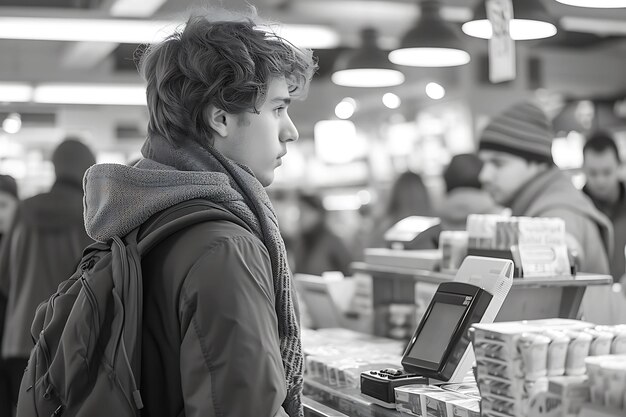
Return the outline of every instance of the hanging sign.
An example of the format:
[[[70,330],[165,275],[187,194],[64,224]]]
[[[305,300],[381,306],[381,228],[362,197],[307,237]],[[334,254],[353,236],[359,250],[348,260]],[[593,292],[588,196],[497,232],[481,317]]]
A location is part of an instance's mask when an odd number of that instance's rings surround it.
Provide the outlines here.
[[[489,41],[489,78],[492,83],[497,83],[507,81],[514,80],[516,76],[515,47],[515,43],[510,35],[510,22],[513,18],[513,8],[511,0],[488,0],[485,2],[487,17],[491,24],[492,28],[492,35]]]

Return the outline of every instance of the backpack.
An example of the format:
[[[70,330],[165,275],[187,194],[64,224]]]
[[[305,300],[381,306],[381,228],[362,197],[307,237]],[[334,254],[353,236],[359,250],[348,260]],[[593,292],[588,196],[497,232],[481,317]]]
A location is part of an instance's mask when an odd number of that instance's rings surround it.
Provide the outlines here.
[[[139,390],[143,295],[141,257],[169,236],[197,223],[216,220],[227,220],[248,228],[239,218],[222,210],[206,210],[217,207],[207,201],[193,200],[172,207],[155,216],[160,220],[184,208],[182,215],[162,225],[157,221],[148,221],[143,226],[150,225],[147,229],[137,228],[124,237],[114,237],[106,243],[95,243],[87,247],[76,271],[70,278],[60,284],[56,293],[38,307],[30,330],[36,344],[31,353],[20,388],[17,412],[18,417],[52,416],[102,417],[136,417],[143,406]]]

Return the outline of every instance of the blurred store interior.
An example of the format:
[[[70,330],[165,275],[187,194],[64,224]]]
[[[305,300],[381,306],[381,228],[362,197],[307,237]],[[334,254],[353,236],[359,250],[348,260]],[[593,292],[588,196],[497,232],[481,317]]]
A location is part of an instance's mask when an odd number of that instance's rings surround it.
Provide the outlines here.
[[[289,110],[300,132],[300,140],[291,146],[271,188],[286,234],[294,226],[297,215],[290,192],[297,189],[320,194],[336,232],[349,240],[357,232],[363,213],[379,210],[377,203],[385,199],[394,177],[408,169],[422,174],[435,208],[443,192],[442,170],[453,155],[475,151],[476,135],[492,114],[525,97],[538,98],[555,123],[554,157],[559,167],[573,171],[575,184],[582,185],[581,173],[583,134],[599,127],[614,133],[622,151],[626,152],[626,9],[580,8],[550,0],[537,2],[554,26],[557,34],[543,39],[516,41],[516,79],[495,84],[489,81],[488,40],[463,34],[460,26],[474,18],[482,3],[468,0],[443,0],[435,3],[443,19],[457,31],[459,45],[471,56],[468,64],[445,67],[397,66],[404,78],[403,84],[386,87],[351,87],[338,85],[331,80],[332,73],[363,45],[363,39],[386,52],[395,49],[420,16],[419,0],[254,0],[260,15],[286,24],[277,30],[299,46],[313,47],[320,63],[307,100],[293,104]],[[125,163],[139,157],[139,149],[146,133],[147,116],[143,86],[134,64],[141,44],[166,35],[195,8],[211,2],[188,0],[0,0],[0,119],[0,171],[18,178],[20,197],[25,198],[47,189],[54,179],[49,157],[52,149],[65,135],[77,134],[96,150],[98,162]],[[247,7],[243,0],[230,0],[221,2],[231,8]]]

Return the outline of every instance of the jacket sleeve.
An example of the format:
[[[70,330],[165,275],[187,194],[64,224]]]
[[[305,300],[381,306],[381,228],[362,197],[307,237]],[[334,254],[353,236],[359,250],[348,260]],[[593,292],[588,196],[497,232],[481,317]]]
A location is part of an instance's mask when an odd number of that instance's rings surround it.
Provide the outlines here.
[[[585,272],[603,274],[610,274],[609,264],[606,245],[604,244],[599,230],[595,223],[586,217],[575,213],[569,210],[563,210],[554,208],[542,213],[542,217],[556,217],[564,220],[566,229],[566,242],[569,250],[573,252],[578,256],[581,267],[581,272]]]
[[[286,385],[279,345],[278,328],[274,299],[273,281],[269,256],[261,242],[251,237],[238,236],[222,239],[209,248],[190,270],[183,286],[180,297],[181,343],[180,363],[182,392],[187,417],[232,416],[287,416],[282,406],[286,396]]]

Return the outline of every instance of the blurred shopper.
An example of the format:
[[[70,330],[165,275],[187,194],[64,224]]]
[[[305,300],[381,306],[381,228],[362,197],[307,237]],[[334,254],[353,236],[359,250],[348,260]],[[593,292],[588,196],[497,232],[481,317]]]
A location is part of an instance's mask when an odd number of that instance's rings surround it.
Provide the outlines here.
[[[442,230],[465,230],[467,218],[470,214],[487,214],[500,212],[502,208],[497,205],[489,193],[482,189],[479,177],[483,165],[481,160],[474,154],[460,154],[454,156],[444,171],[443,176],[446,186],[446,194],[440,214]]]
[[[385,232],[399,221],[410,216],[432,216],[431,200],[427,189],[420,175],[410,171],[406,171],[399,176],[394,183],[391,190],[386,209],[383,214],[379,217],[375,227],[372,231],[368,240],[368,247],[388,247],[387,243],[384,238]]]
[[[134,166],[107,164],[93,166],[85,176],[85,206],[87,231],[94,240],[105,241],[115,235],[123,236],[145,223],[160,224],[177,218],[193,207],[193,200],[203,199],[206,211],[240,219],[208,221],[188,227],[157,244],[142,260],[144,298],[140,389],[144,405],[142,416],[302,416],[303,357],[292,280],[275,213],[264,187],[270,186],[290,142],[298,140],[298,132],[287,112],[292,99],[304,97],[316,66],[310,50],[301,50],[277,35],[263,31],[259,18],[212,10],[205,15],[192,17],[183,29],[148,49],[141,58],[140,70],[147,83],[148,137],[142,148],[143,159]]]
[[[307,274],[318,275],[328,271],[340,271],[346,276],[351,274],[350,267],[352,256],[347,246],[329,227],[327,223],[327,212],[323,205],[322,201],[318,196],[301,194],[299,200],[300,218],[299,216],[300,233],[296,249],[295,272]]]
[[[578,260],[582,272],[609,274],[608,252],[612,250],[612,227],[608,219],[597,210],[585,195],[574,187],[570,179],[554,165],[551,150],[553,136],[551,124],[542,110],[532,102],[522,102],[511,107],[495,117],[488,125],[482,133],[479,140],[479,155],[484,164],[479,177],[484,187],[493,197],[496,202],[511,208],[513,216],[554,217],[563,219],[565,223],[568,247]]]
[[[37,306],[55,292],[59,284],[74,272],[84,248],[92,242],[86,235],[83,218],[83,202],[82,179],[87,168],[95,163],[94,155],[88,147],[76,139],[68,138],[57,147],[52,156],[56,180],[50,191],[24,200],[18,206],[12,226],[4,238],[0,258],[0,291],[8,300],[2,344],[2,356],[12,376],[13,404],[17,403],[17,392],[33,343],[30,330]]]
[[[453,231],[466,230],[467,217],[471,214],[489,214],[501,212],[502,208],[496,204],[490,194],[481,188],[479,177],[483,164],[476,154],[460,154],[453,157],[443,173],[443,177],[446,187],[446,194],[439,215],[441,223],[421,233],[416,239],[405,246],[406,249],[436,249],[439,244],[439,234],[445,230]]]
[[[10,227],[19,201],[17,184],[14,178],[8,175],[0,175],[0,248],[3,242],[3,237],[8,231]],[[0,417],[12,417],[13,399],[18,397],[16,391],[19,386],[19,381],[13,381],[12,378],[15,374],[10,371],[9,367],[5,366],[4,360],[0,357]],[[6,296],[0,291],[0,345],[1,345],[7,301]]]
[[[18,193],[17,182],[12,176],[0,174],[0,244],[2,241],[3,237],[8,231],[12,222],[18,203]]]
[[[583,167],[587,181],[583,190],[592,200],[598,209],[612,221],[614,230],[614,250],[613,255],[610,259],[610,268],[615,282],[619,282],[625,271],[625,256],[624,249],[626,245],[626,186],[619,178],[619,171],[621,163],[617,146],[612,137],[606,132],[597,132],[590,136],[583,148],[584,162]]]

